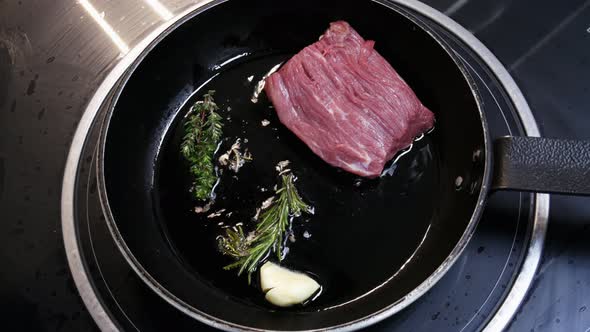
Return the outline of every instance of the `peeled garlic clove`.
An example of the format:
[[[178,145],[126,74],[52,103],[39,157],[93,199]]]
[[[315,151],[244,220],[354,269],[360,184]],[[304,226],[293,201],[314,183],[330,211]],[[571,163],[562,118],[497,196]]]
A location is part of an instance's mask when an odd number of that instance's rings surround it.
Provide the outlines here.
[[[261,288],[266,293],[265,297],[267,301],[277,306],[286,307],[304,302],[317,292],[320,286],[316,281],[305,274],[287,269],[271,262],[266,262],[260,269]]]

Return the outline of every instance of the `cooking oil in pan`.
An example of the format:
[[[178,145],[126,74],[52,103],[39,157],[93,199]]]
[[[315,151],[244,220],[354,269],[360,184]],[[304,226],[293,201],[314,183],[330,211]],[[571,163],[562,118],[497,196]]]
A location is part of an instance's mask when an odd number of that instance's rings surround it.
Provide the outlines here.
[[[165,231],[179,257],[195,276],[236,300],[259,306],[270,307],[259,288],[256,273],[250,286],[245,276],[237,277],[237,271],[222,268],[233,261],[218,251],[216,238],[225,232],[225,228],[241,223],[247,228],[253,228],[256,223],[252,219],[261,203],[273,195],[277,179],[275,165],[282,160],[289,160],[293,174],[297,177],[296,186],[304,200],[314,207],[314,214],[295,218],[287,236],[285,258],[279,263],[289,268],[307,273],[322,285],[322,293],[313,301],[284,310],[315,311],[342,304],[363,296],[396,274],[413,254],[424,238],[433,216],[436,194],[432,189],[439,176],[435,147],[429,134],[413,144],[412,149],[396,162],[395,170],[377,179],[365,179],[330,166],[318,157],[301,141],[280,123],[275,111],[262,91],[253,102],[252,97],[257,84],[270,69],[288,59],[290,55],[274,55],[261,57],[245,57],[223,67],[186,102],[166,136],[158,163],[157,186]],[[252,155],[252,160],[241,167],[238,172],[224,172],[215,190],[216,198],[208,213],[195,213],[195,207],[203,204],[193,200],[189,190],[191,180],[186,164],[179,153],[183,130],[182,122],[191,105],[209,90],[215,90],[215,98],[224,121],[224,139],[218,151],[226,151],[238,138]]]

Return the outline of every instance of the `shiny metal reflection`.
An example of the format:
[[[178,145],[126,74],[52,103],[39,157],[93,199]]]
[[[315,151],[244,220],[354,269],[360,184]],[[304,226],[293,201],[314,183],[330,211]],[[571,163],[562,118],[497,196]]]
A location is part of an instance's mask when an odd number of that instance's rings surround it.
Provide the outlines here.
[[[157,14],[165,21],[169,20],[173,18],[173,13],[159,1],[157,0],[143,0],[145,3],[151,7],[153,11]]]
[[[111,26],[104,18],[104,12],[99,13],[93,5],[87,0],[78,0],[79,3],[84,9],[95,21],[99,26],[119,49],[122,56],[126,55],[129,51],[129,47],[115,31]]]

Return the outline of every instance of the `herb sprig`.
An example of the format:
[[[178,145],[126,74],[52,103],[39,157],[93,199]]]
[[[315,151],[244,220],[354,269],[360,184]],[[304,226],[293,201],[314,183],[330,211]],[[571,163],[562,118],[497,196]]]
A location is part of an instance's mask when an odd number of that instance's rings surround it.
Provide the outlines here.
[[[261,213],[259,220],[254,231],[246,235],[240,225],[232,228],[227,228],[225,236],[220,236],[218,240],[219,248],[223,254],[233,257],[236,261],[224,267],[227,270],[238,268],[238,276],[244,272],[248,272],[248,281],[250,282],[252,273],[256,271],[259,264],[271,251],[275,252],[279,261],[283,259],[283,242],[286,231],[292,218],[300,216],[303,212],[312,214],[312,208],[302,200],[294,184],[294,175],[287,170],[280,175],[282,185],[275,191],[278,198],[273,200],[270,206]]]
[[[211,90],[203,96],[203,101],[198,101],[191,107],[184,125],[185,133],[181,146],[181,152],[184,157],[190,164],[190,172],[193,177],[193,182],[191,191],[197,200],[207,200],[210,196],[217,177],[215,173],[213,157],[222,135],[222,118],[216,111],[219,109],[213,98],[214,90]]]

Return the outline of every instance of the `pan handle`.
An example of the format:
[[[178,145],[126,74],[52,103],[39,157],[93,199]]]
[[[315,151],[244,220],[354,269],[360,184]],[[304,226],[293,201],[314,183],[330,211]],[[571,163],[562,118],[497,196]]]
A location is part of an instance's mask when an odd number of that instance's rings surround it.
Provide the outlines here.
[[[532,137],[500,137],[494,141],[494,172],[492,184],[492,189],[497,189],[567,194],[574,195],[590,195],[590,141],[581,141]]]

